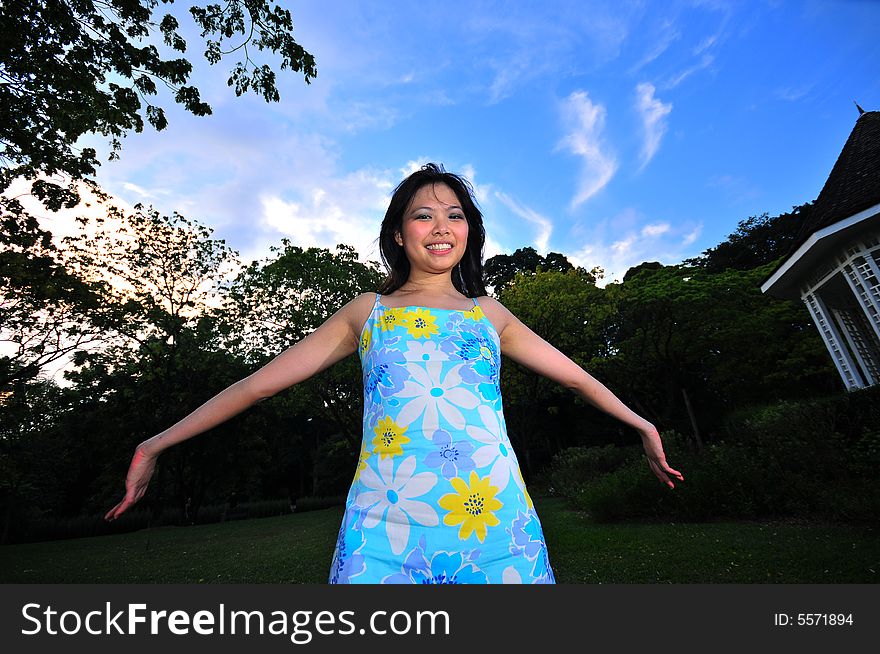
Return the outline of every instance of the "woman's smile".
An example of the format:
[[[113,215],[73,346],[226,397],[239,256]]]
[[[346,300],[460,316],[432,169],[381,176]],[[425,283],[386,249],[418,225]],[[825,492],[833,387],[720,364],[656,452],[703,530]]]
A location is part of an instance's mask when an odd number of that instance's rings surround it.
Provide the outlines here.
[[[459,200],[454,191],[445,184],[438,183],[424,186],[416,192],[405,214],[396,240],[404,249],[411,265],[419,267],[417,261],[443,261],[443,270],[450,269],[459,262],[464,255],[467,246],[469,226]],[[436,272],[432,265],[428,263],[429,268]],[[431,257],[425,259],[424,251]]]

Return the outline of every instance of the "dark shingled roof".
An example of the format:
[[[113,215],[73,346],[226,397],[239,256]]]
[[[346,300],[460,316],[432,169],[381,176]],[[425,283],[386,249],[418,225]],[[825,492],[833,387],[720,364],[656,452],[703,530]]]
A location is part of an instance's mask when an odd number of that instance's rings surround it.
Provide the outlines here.
[[[833,168],[789,252],[789,257],[815,232],[880,203],[880,111],[870,111],[860,116]]]

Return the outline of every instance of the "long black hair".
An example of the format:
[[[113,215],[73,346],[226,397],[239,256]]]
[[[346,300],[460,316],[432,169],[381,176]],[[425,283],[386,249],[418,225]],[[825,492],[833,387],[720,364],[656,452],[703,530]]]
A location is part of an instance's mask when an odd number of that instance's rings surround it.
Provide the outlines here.
[[[455,193],[468,223],[468,237],[465,251],[461,260],[452,271],[452,281],[456,289],[467,297],[474,297],[486,295],[483,277],[483,264],[482,259],[485,236],[482,215],[476,203],[472,186],[465,178],[446,171],[442,165],[428,163],[405,179],[395,188],[381,226],[379,240],[380,254],[389,273],[378,292],[382,294],[390,294],[400,288],[408,279],[410,272],[410,264],[403,247],[396,242],[395,234],[402,231],[403,216],[416,193],[424,186],[444,183]]]

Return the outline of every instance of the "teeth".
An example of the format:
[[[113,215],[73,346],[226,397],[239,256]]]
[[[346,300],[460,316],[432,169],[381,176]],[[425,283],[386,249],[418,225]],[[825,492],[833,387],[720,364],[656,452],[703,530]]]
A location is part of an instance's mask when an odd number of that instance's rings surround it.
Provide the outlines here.
[[[449,244],[433,244],[435,245],[431,245],[427,246],[428,249],[435,250],[442,250],[451,249],[452,246]]]

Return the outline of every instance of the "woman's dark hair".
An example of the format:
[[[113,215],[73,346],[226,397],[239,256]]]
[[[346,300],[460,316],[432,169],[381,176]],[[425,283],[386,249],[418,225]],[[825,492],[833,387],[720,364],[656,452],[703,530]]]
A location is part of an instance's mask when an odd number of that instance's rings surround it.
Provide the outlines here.
[[[428,163],[405,179],[395,188],[381,226],[379,240],[381,257],[389,273],[378,292],[382,294],[390,294],[398,289],[407,281],[410,271],[410,264],[403,247],[396,242],[395,234],[402,231],[403,216],[416,193],[426,185],[445,184],[455,193],[468,224],[468,238],[464,255],[452,272],[452,281],[456,289],[467,297],[475,297],[485,295],[482,258],[485,235],[481,212],[475,202],[473,188],[467,180],[460,176],[446,171],[442,165]]]

